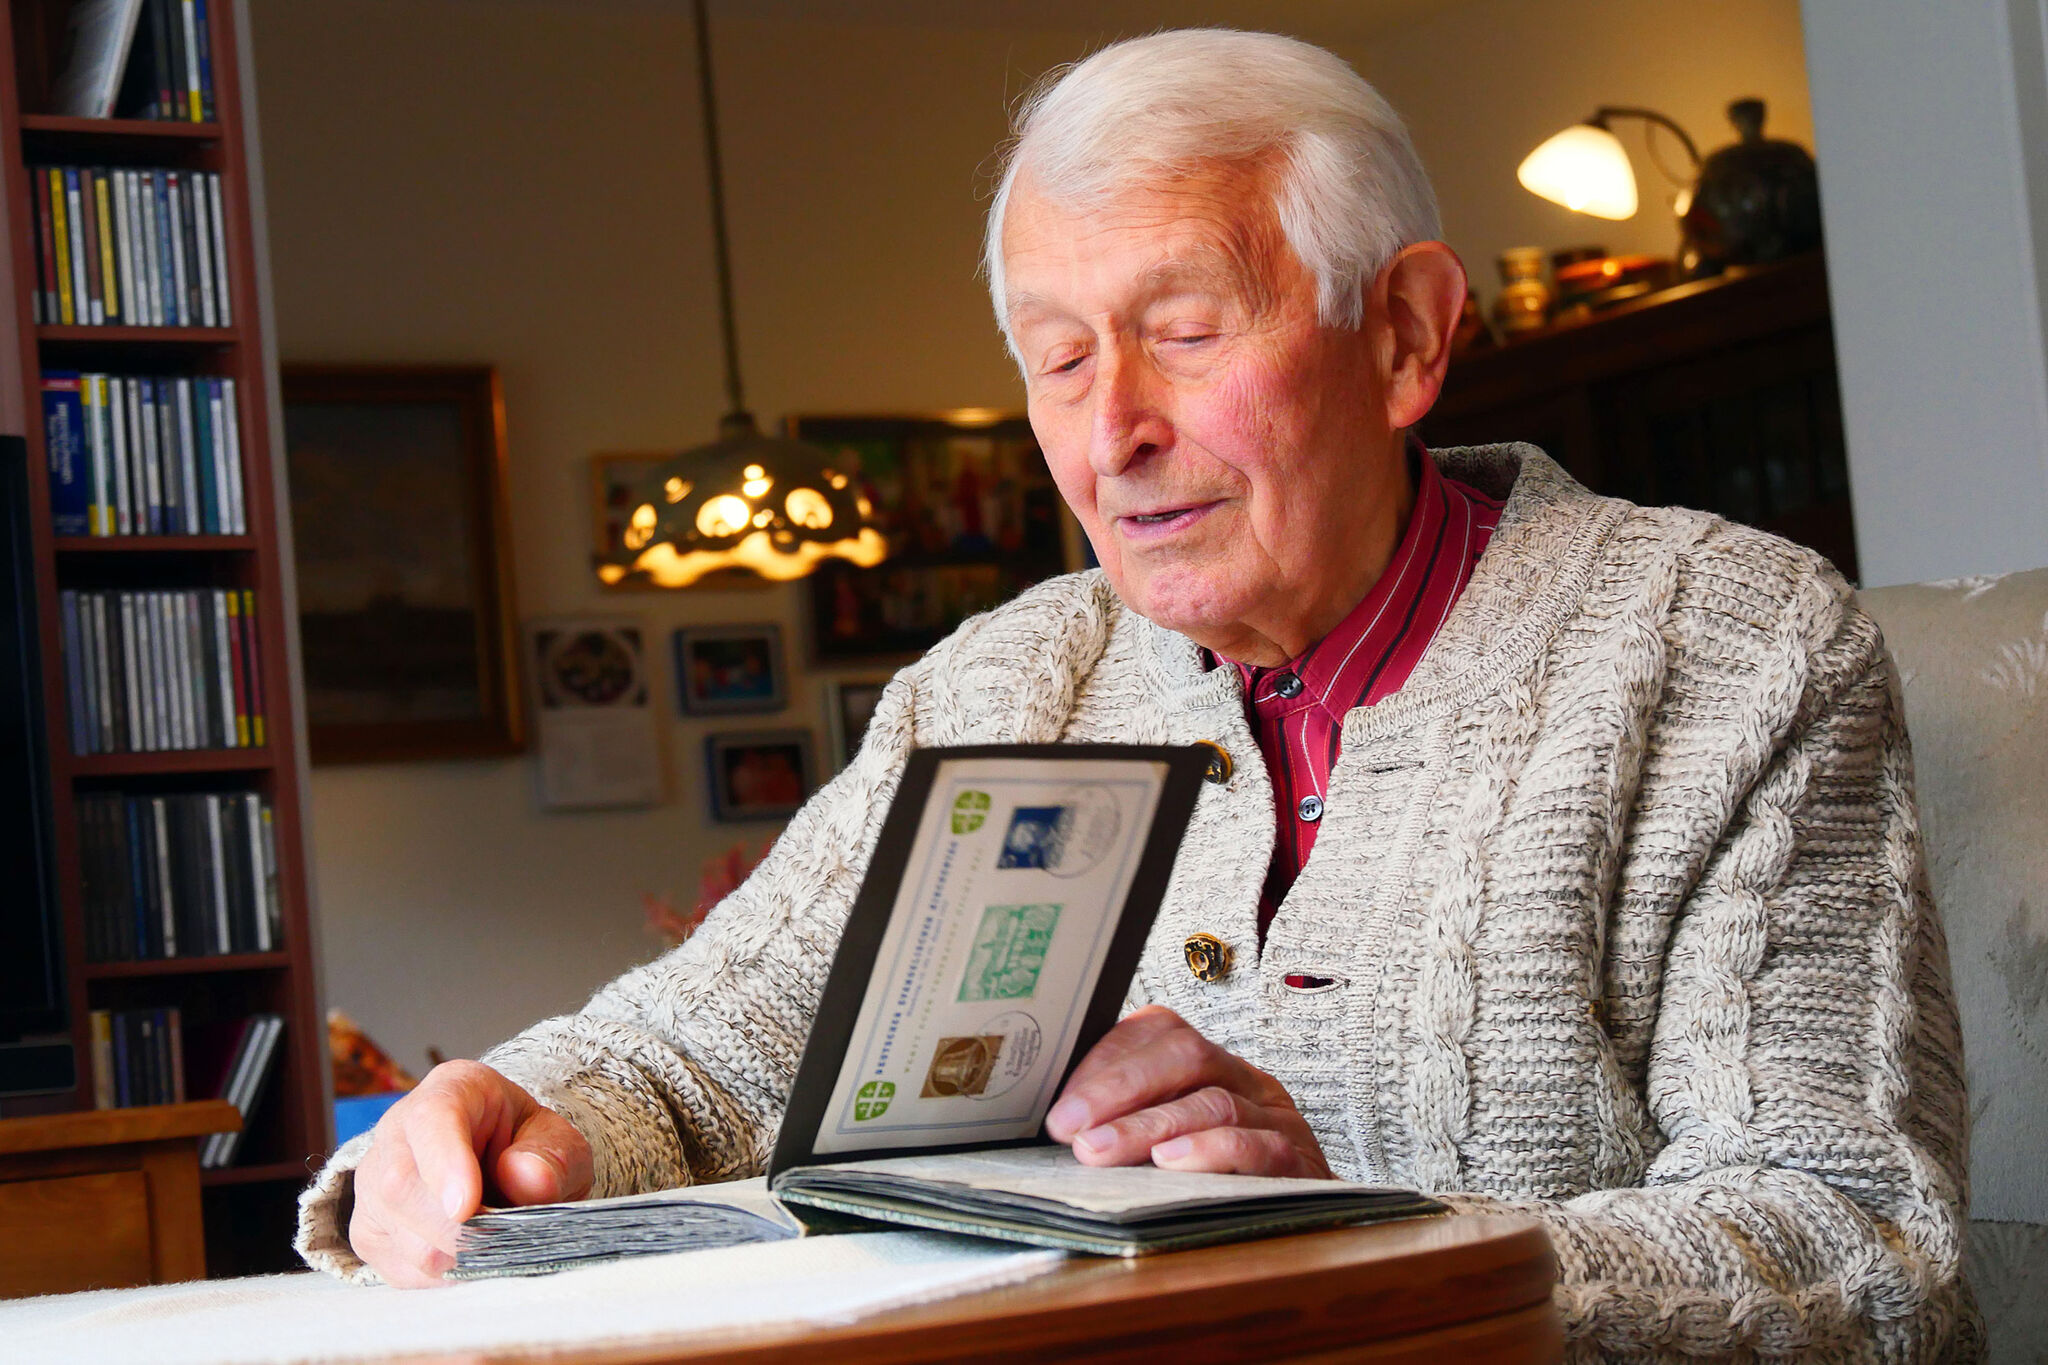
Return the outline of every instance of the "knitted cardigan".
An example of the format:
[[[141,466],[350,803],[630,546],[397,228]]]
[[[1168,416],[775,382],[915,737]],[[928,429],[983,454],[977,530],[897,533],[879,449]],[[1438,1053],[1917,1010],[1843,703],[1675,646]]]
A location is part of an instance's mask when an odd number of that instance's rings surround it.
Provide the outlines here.
[[[746,1176],[762,1170],[837,940],[908,752],[918,746],[1012,742],[1219,742],[1236,760],[1227,784],[1205,785],[1133,988],[1285,1084],[1341,1177],[1422,1188],[1461,1210],[1514,1210],[1542,1221],[1562,1262],[1558,1296],[1575,1358],[1683,1359],[1788,1354],[1823,1361],[1945,1361],[1979,1354],[1977,1316],[1960,1273],[1967,1125],[1958,1030],[1941,927],[1925,890],[1907,737],[1881,636],[1823,561],[1788,542],[1693,511],[1642,508],[1589,494],[1531,446],[1436,451],[1445,472],[1507,502],[1500,525],[1451,617],[1402,691],[1347,716],[1317,847],[1259,946],[1254,916],[1273,844],[1272,787],[1245,718],[1237,669],[1203,670],[1195,643],[1127,610],[1098,571],[1058,578],[969,623],[889,684],[855,761],[799,812],[765,861],[685,945],[605,986],[579,1014],[542,1022],[483,1058],[573,1122],[593,1147],[596,1197]],[[340,1150],[303,1198],[299,1250],[314,1267],[369,1278],[344,1236],[361,1138]],[[1180,945],[1199,930],[1232,944],[1238,966],[1213,984],[1190,975]],[[1314,991],[1285,986],[1289,972],[1333,980]]]

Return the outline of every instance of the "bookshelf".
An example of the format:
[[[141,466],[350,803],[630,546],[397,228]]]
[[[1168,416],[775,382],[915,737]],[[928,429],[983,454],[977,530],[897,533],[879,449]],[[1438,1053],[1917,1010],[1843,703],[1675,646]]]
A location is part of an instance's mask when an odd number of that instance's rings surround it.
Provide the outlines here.
[[[233,0],[208,0],[216,120],[204,123],[61,117],[47,113],[54,63],[64,40],[67,0],[5,0],[8,22],[0,30],[0,278],[0,429],[25,435],[31,468],[29,502],[70,1031],[80,1066],[77,1088],[62,1095],[5,1101],[6,1115],[93,1107],[89,1013],[178,1007],[187,1031],[265,1011],[285,1016],[280,1061],[252,1116],[234,1166],[200,1173],[209,1269],[215,1275],[287,1268],[295,1196],[331,1140],[325,1032],[318,1008],[303,840],[300,722],[290,690],[288,575],[279,508],[271,406],[276,392],[267,366],[239,70],[244,12]],[[263,747],[76,754],[69,729],[60,594],[69,589],[147,589],[196,585],[253,590],[268,736]],[[89,961],[77,803],[102,792],[150,797],[253,789],[273,810],[281,942],[274,950],[134,961]],[[39,398],[45,368],[235,380],[247,534],[55,536]],[[218,174],[232,326],[62,326],[35,320],[38,236],[28,168],[50,164]]]

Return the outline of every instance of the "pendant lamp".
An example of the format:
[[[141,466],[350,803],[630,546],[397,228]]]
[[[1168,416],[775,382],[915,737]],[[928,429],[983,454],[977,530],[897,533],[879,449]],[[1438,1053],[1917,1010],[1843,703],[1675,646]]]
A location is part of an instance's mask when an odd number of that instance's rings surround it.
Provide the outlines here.
[[[597,576],[609,586],[635,580],[672,588],[688,587],[717,570],[740,569],[776,582],[805,576],[826,558],[842,558],[864,567],[879,563],[888,552],[884,537],[867,522],[872,510],[853,484],[854,469],[840,467],[829,453],[800,441],[763,435],[745,405],[739,367],[727,229],[705,0],[694,0],[698,68],[722,331],[727,409],[714,442],[684,451],[659,465],[637,489],[618,554],[597,560]]]

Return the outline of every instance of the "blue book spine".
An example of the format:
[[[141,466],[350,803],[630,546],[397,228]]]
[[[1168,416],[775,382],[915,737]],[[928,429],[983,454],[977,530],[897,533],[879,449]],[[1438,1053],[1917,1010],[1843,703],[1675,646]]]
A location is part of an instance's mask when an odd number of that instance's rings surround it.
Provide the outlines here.
[[[171,220],[167,173],[153,170],[149,175],[151,192],[155,198],[159,257],[159,274],[161,295],[164,300],[164,326],[189,326],[183,299],[177,290],[173,254],[175,247],[171,231]]]
[[[199,60],[202,109],[201,118],[206,121],[213,121],[216,117],[215,99],[211,61],[211,49],[208,0],[195,0],[195,36]]]
[[[60,592],[60,606],[63,659],[72,750],[76,756],[91,753],[86,696],[83,636],[80,626],[77,591],[67,589]]]
[[[42,395],[46,448],[49,468],[53,533],[60,536],[82,536],[90,533],[90,515],[94,500],[91,467],[85,443],[85,418],[78,372],[50,371],[43,374]]]

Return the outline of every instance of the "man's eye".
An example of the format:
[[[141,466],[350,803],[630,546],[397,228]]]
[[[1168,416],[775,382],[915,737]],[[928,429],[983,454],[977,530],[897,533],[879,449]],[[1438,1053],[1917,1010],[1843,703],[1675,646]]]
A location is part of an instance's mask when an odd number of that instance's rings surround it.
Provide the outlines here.
[[[1170,344],[1179,345],[1187,345],[1204,343],[1215,340],[1218,334],[1213,332],[1191,332],[1171,334],[1166,339]]]
[[[1086,358],[1085,353],[1075,355],[1048,365],[1045,372],[1049,374],[1060,374],[1069,373],[1076,369]]]

